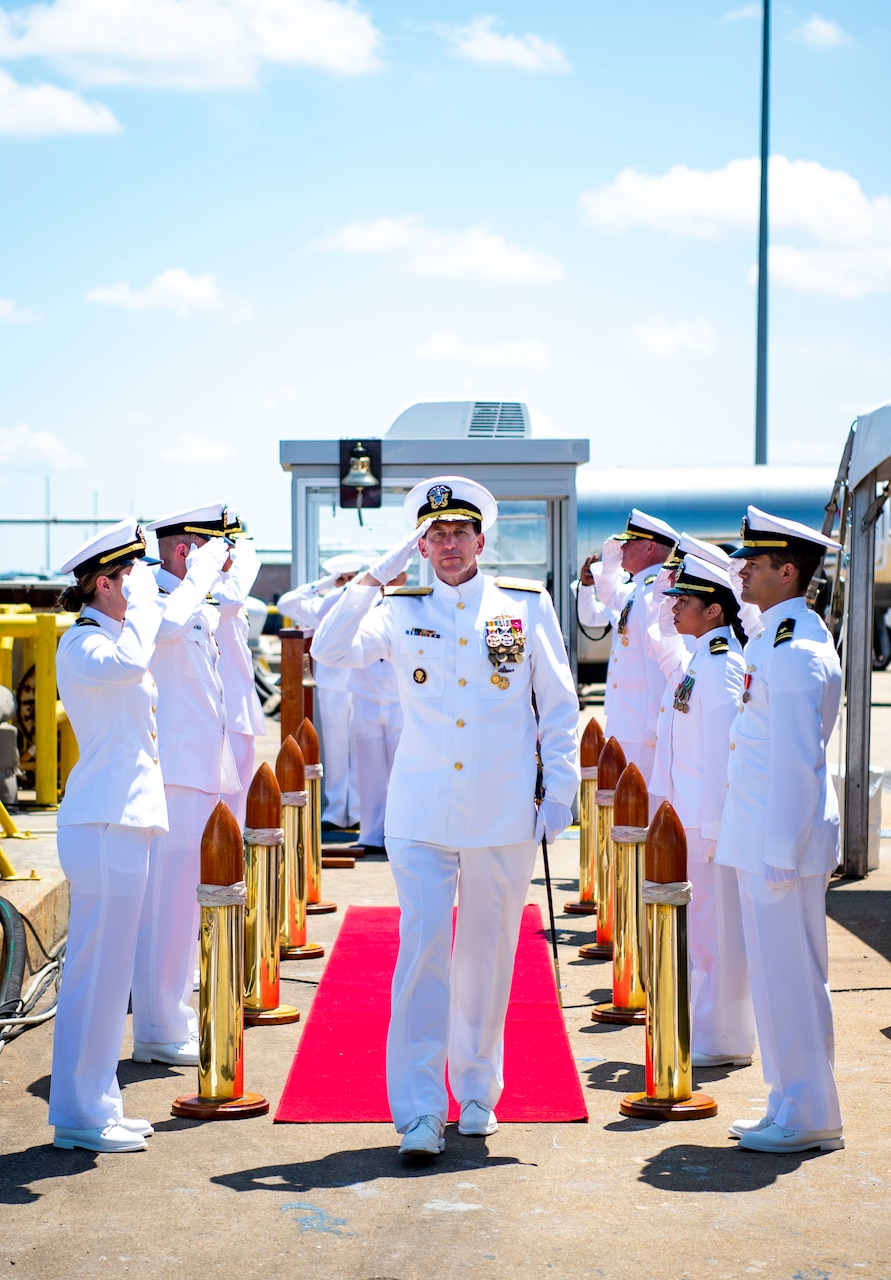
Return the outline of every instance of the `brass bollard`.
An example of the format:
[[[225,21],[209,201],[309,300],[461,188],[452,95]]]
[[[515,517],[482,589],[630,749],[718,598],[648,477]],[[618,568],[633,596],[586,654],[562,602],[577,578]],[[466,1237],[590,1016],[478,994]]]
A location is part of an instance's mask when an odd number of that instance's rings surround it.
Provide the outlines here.
[[[201,905],[200,956],[198,1094],[179,1096],[171,1107],[173,1115],[198,1119],[227,1119],[266,1114],[270,1105],[262,1095],[243,1091],[243,1002],[245,885],[243,840],[236,818],[222,800],[213,811],[202,835],[198,897]]]
[[[291,960],[320,958],[325,954],[324,947],[307,943],[306,916],[307,871],[306,866],[306,829],[307,797],[303,755],[294,737],[289,734],[283,742],[276,761],[275,773],[281,791],[283,840],[279,943],[281,959]]]
[[[649,800],[646,786],[637,766],[630,762],[623,772],[615,789],[614,812],[615,823],[611,832],[614,861],[615,910],[613,948],[613,1003],[595,1006],[591,1018],[602,1022],[644,1025],[646,1002],[644,984],[644,918],[642,889]]]
[[[717,1102],[707,1094],[692,1092],[691,1041],[691,1008],[687,938],[687,908],[692,888],[686,878],[686,840],[680,819],[667,801],[658,808],[646,839],[646,876],[643,889],[646,914],[648,973],[646,1001],[646,1092],[626,1095],[620,1103],[621,1114],[640,1118],[684,1120],[712,1117],[717,1113]]]
[[[245,877],[247,889],[247,901],[245,917],[245,1020],[247,1024],[297,1022],[301,1016],[295,1006],[280,1005],[280,969],[279,946],[282,845],[285,837],[281,826],[282,810],[280,790],[272,769],[264,761],[257,770],[247,794],[245,840]]]
[[[323,769],[320,759],[320,748],[318,736],[312,723],[306,717],[300,725],[297,734],[297,741],[304,758],[308,800],[306,822],[307,914],[329,913],[338,910],[335,902],[322,900],[321,893],[322,858],[321,815],[321,781]]]
[[[595,795],[599,858],[597,868],[597,919],[596,942],[579,948],[579,956],[584,959],[610,959],[613,953],[614,911],[614,877],[613,870],[614,852],[612,847],[613,805],[616,785],[627,764],[623,751],[616,738],[610,737],[601,752],[598,763],[598,783]]]
[[[596,880],[598,860],[598,832],[595,796],[598,778],[598,763],[604,744],[603,729],[593,716],[587,724],[581,739],[580,750],[581,779],[579,801],[580,855],[579,890],[579,901],[565,903],[564,910],[570,914],[594,914],[597,909],[597,891]]]

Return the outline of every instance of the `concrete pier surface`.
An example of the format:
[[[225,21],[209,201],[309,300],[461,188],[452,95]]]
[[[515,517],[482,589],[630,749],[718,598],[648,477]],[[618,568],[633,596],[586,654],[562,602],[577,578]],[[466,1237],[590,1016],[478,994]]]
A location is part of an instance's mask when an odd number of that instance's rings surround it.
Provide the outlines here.
[[[693,1084],[718,1100],[718,1116],[706,1120],[654,1123],[620,1116],[621,1096],[644,1087],[644,1030],[592,1022],[592,1004],[611,999],[611,965],[578,960],[578,946],[593,937],[594,918],[564,915],[563,906],[577,894],[578,839],[560,839],[551,854],[565,1020],[589,1112],[588,1124],[504,1124],[491,1139],[465,1138],[448,1126],[446,1152],[428,1167],[404,1168],[396,1153],[396,1135],[389,1125],[273,1125],[275,1111],[325,960],[284,963],[281,999],[302,1009],[297,1025],[249,1027],[246,1032],[245,1087],[270,1099],[269,1117],[207,1124],[171,1117],[172,1100],[197,1088],[197,1071],[132,1063],[129,1019],[118,1070],[128,1115],[147,1117],[156,1128],[147,1151],[120,1156],[56,1150],[46,1121],[53,1023],[30,1029],[0,1053],[0,1266],[18,1278],[313,1276],[317,1280],[448,1280],[465,1275],[495,1280],[510,1276],[616,1280],[851,1280],[891,1280],[891,839],[883,839],[880,866],[863,881],[834,880],[828,894],[831,980],[837,1032],[837,1073],[845,1119],[845,1151],[778,1156],[742,1152],[726,1132],[731,1120],[761,1114],[765,1095],[759,1065],[696,1071]],[[310,917],[309,935],[330,952],[348,904],[391,904],[396,900],[386,859],[365,857],[352,868],[324,871],[324,896],[338,902],[337,913]],[[44,834],[31,845],[4,840],[4,849],[19,869],[53,868],[53,814],[18,816],[16,820]],[[874,677],[872,759],[891,773],[891,671]],[[541,862],[529,895],[548,915]],[[882,829],[891,829],[891,793],[885,786]],[[279,740],[269,736],[259,758],[275,759]],[[352,1015],[359,1030],[364,1012],[359,999]],[[13,899],[15,884],[0,889]]]

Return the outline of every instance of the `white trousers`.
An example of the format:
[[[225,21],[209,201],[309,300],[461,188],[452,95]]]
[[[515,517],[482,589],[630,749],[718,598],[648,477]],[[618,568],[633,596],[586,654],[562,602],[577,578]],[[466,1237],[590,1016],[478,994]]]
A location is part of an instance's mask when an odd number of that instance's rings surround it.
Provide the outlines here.
[[[224,796],[225,801],[237,819],[240,829],[244,830],[245,822],[247,793],[254,776],[254,766],[255,748],[253,735],[238,733],[229,731],[228,736],[237,767],[241,788],[238,793]]]
[[[445,1122],[447,1117],[446,1062],[452,1092],[459,1102],[474,1099],[493,1109],[503,1090],[503,1034],[520,923],[537,851],[535,842],[487,848],[457,849],[388,838],[387,848],[401,910],[399,951],[393,980],[391,1018],[387,1041],[387,1084],[392,1117],[400,1133],[418,1116],[430,1114]],[[452,913],[457,885],[458,897],[457,923],[452,947]]]
[[[133,968],[137,928],[148,877],[150,830],[103,823],[58,827],[59,860],[70,885],[70,915],[65,964],[53,1030],[53,1054],[48,1123],[69,1128],[101,1128],[124,1114],[116,1075],[125,1025]]]
[[[132,990],[133,1034],[135,1040],[162,1043],[184,1043],[197,1033],[197,1018],[189,1003],[194,985],[195,958],[200,914],[195,890],[200,880],[200,841],[207,822],[220,796],[190,788],[165,786],[170,832],[155,838],[151,844],[148,884],[139,925]]]
[[[735,869],[705,861],[700,830],[687,829],[687,874],[693,888],[692,900],[687,909],[692,1003],[692,1051],[712,1055],[731,1057],[751,1055],[755,1052],[755,1027],[736,874]]]
[[[359,800],[354,765],[351,759],[352,736],[351,731],[352,708],[350,691],[320,687],[316,690],[321,730],[321,745],[324,770],[323,779],[324,802],[322,818],[342,828],[353,824],[359,816]]]
[[[360,825],[359,843],[377,846],[384,846],[384,822],[388,785],[394,757],[400,739],[403,716],[400,704],[387,703],[377,704],[353,694],[354,761],[358,784]]]
[[[805,876],[781,890],[771,889],[762,875],[736,869],[752,994],[764,1076],[768,1089],[767,1112],[783,1128],[806,1130],[838,1129],[843,1124],[834,1074],[834,1027],[829,991],[825,899],[829,876]]]

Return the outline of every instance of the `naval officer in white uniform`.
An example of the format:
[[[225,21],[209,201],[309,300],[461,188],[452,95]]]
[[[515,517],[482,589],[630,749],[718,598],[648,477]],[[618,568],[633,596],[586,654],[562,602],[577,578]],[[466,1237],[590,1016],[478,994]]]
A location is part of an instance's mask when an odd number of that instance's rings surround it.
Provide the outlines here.
[[[601,625],[608,617],[616,616],[608,666],[604,705],[607,735],[617,738],[628,762],[635,762],[649,786],[655,754],[656,724],[665,678],[649,649],[647,635],[653,612],[652,589],[659,569],[679,538],[677,532],[664,521],[633,508],[624,531],[604,544],[602,563],[590,566],[594,586],[586,586],[587,572],[582,578],[578,593],[578,616],[583,625]]]
[[[317,660],[313,669],[317,692],[318,727],[320,731],[323,770],[323,830],[349,829],[360,818],[360,801],[358,777],[354,759],[355,745],[349,670]],[[327,558],[322,565],[326,576],[282,594],[277,603],[278,612],[294,621],[298,627],[313,631],[338,600],[348,582],[367,567],[367,558],[355,553],[346,552]]]
[[[736,876],[734,869],[713,862],[727,790],[730,725],[736,715],[743,689],[744,673],[738,605],[726,570],[712,562],[686,554],[664,596],[672,603],[677,634],[690,645],[670,696],[665,697],[666,713],[659,745],[666,760],[666,797],[684,826],[687,846],[687,875],[694,891],[688,913],[692,1012],[691,1041],[693,1066],[749,1065],[755,1048],[755,1029]]]
[[[742,525],[743,546],[733,555],[741,560],[742,599],[761,608],[763,630],[745,645],[745,686],[731,734],[728,792],[717,846],[716,863],[736,868],[759,1045],[768,1095],[765,1115],[759,1120],[738,1119],[730,1128],[745,1149],[776,1153],[839,1149],[844,1146],[841,1111],[834,1075],[834,1029],[829,991],[825,893],[839,858],[839,815],[834,789],[827,775],[825,751],[837,717],[841,691],[840,663],[831,637],[821,618],[806,606],[805,591],[826,550],[841,548],[829,538],[798,523],[749,507]]]
[[[200,878],[200,841],[216,802],[239,794],[241,782],[226,730],[226,713],[215,632],[220,612],[208,599],[230,559],[230,541],[226,538],[227,508],[218,503],[170,515],[147,526],[157,534],[161,564],[156,576],[165,606],[152,667],[159,688],[158,745],[168,807],[170,831],[152,841],[149,881],[139,927],[132,995],[134,1042],[133,1059],[138,1062],[156,1061],[179,1066],[198,1065],[197,1018],[189,1003],[194,984],[194,966],[199,914],[195,890]]]
[[[387,1050],[388,1093],[404,1156],[428,1159],[443,1150],[447,1102],[445,1071],[461,1109],[459,1132],[484,1136],[498,1128],[494,1110],[503,1089],[503,1032],[520,920],[540,838],[554,839],[569,823],[579,778],[576,739],[579,706],[559,626],[549,595],[537,581],[492,578],[478,571],[477,561],[498,510],[488,490],[462,477],[442,476],[420,483],[406,496],[405,513],[413,532],[347,590],[319,627],[312,648],[325,660],[361,667],[387,657],[396,669],[405,721],[391,776],[384,834],[401,910],[400,947],[394,976]],[[432,587],[397,589],[376,609],[379,587],[404,569],[417,546],[434,571]],[[536,814],[536,737],[540,745],[545,796]],[[453,951],[451,922],[457,884],[459,903]]]
[[[149,668],[163,611],[156,584],[145,560],[145,539],[131,517],[85,542],[63,567],[62,573],[75,573],[76,584],[62,592],[60,607],[80,613],[76,623],[60,639],[56,662],[58,689],[78,743],[79,757],[67,781],[58,816],[58,853],[70,887],[70,915],[65,964],[54,1027],[49,1122],[55,1126],[54,1146],[105,1152],[144,1150],[152,1128],[147,1120],[125,1118],[116,1074],[129,997],[138,922],[148,877],[150,839],[167,830],[167,811],[156,741],[157,689]]]
[[[241,828],[245,826],[247,792],[254,777],[255,739],[266,734],[265,718],[255,684],[252,655],[248,644],[249,628],[247,601],[261,566],[253,542],[246,534],[240,518],[233,512],[228,512],[225,535],[233,540],[230,565],[213,591],[219,614],[219,623],[215,633],[220,655],[219,670],[223,685],[229,742],[234,755],[241,785],[239,792],[227,800]]]

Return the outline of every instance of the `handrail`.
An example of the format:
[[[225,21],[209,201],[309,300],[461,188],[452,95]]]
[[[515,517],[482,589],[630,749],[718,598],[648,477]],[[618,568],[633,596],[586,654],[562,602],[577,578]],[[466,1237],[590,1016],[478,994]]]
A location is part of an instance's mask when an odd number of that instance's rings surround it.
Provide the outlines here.
[[[9,612],[0,610],[0,639],[19,639],[31,642],[35,647],[35,792],[37,805],[54,809],[58,804],[59,792],[58,741],[59,725],[56,680],[56,651],[58,640],[74,623],[76,615],[72,613],[14,612],[17,606],[11,606]],[[66,749],[70,759],[70,745]]]

